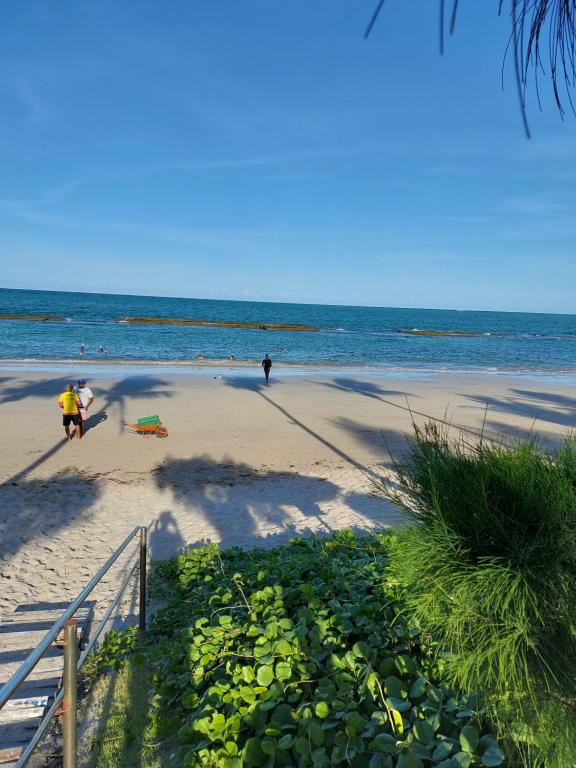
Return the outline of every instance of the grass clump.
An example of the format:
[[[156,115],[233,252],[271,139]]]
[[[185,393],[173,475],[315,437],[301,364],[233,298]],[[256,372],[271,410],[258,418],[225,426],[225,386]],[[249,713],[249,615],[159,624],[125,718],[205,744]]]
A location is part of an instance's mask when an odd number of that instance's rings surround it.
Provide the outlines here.
[[[150,670],[133,659],[127,659],[120,663],[115,662],[114,667],[107,675],[99,679],[91,693],[93,700],[98,702],[101,713],[100,726],[92,741],[91,754],[86,762],[87,768],[162,768],[168,758],[162,751],[160,745],[148,742],[149,706],[149,691],[151,680]]]
[[[402,506],[418,523],[400,534],[394,548],[393,571],[407,590],[406,605],[413,619],[441,642],[447,653],[445,673],[450,684],[484,693],[494,719],[517,741],[516,758],[527,765],[566,768],[576,764],[576,510],[576,442],[570,439],[551,455],[544,452],[534,440],[510,446],[451,439],[434,424],[416,427],[406,457],[397,463],[397,488],[383,482],[377,485],[386,496]]]
[[[504,756],[484,720],[474,694],[462,694],[444,683],[444,663],[435,640],[423,638],[403,616],[402,590],[388,571],[391,537],[382,534],[359,539],[347,532],[326,540],[295,540],[286,546],[247,551],[209,546],[191,551],[156,566],[156,597],[164,606],[156,615],[145,646],[136,653],[151,679],[146,740],[170,755],[162,764],[171,768],[253,768],[350,766],[354,768],[462,768],[502,765]]]

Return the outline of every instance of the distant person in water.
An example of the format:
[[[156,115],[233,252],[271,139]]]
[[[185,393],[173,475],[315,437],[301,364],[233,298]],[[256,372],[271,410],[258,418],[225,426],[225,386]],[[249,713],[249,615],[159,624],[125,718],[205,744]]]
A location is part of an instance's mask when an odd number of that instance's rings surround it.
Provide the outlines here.
[[[81,402],[81,405],[79,409],[80,419],[79,423],[80,435],[83,436],[85,429],[84,422],[86,422],[88,418],[88,408],[93,404],[93,394],[91,389],[86,386],[86,379],[80,379],[74,388],[74,392],[79,398]]]
[[[84,356],[85,354],[85,348],[84,344],[81,344],[80,347],[80,356]]]
[[[268,385],[269,381],[270,370],[272,366],[272,361],[267,353],[261,364],[264,370],[265,380]]]
[[[108,351],[106,347],[102,346],[100,346],[100,352],[103,353],[107,353]]]
[[[80,398],[73,390],[72,384],[67,384],[64,391],[60,396],[58,400],[58,406],[62,409],[63,415],[63,424],[66,435],[66,440],[71,440],[72,436],[70,432],[70,424],[73,423],[77,438],[81,440],[80,415],[79,409],[82,405]]]

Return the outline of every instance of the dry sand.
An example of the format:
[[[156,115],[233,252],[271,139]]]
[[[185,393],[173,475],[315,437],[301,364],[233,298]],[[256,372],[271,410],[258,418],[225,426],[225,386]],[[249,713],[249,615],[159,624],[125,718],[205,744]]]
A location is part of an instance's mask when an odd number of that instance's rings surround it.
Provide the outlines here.
[[[70,600],[135,525],[150,524],[152,557],[164,557],[186,547],[209,541],[246,546],[270,545],[298,534],[329,531],[346,527],[362,529],[400,525],[403,517],[386,503],[371,496],[368,475],[389,472],[389,451],[400,452],[413,417],[419,423],[432,416],[478,433],[484,420],[487,434],[525,435],[532,427],[552,442],[576,424],[576,399],[570,387],[559,380],[541,380],[503,376],[440,374],[428,376],[353,376],[349,374],[291,376],[277,375],[268,388],[250,372],[232,368],[223,378],[214,378],[211,370],[196,376],[168,375],[160,369],[152,375],[119,371],[116,378],[89,380],[95,396],[90,429],[83,440],[65,443],[57,397],[74,374],[0,372],[0,481],[0,615],[21,604]],[[170,431],[168,439],[143,439],[123,429],[122,421],[158,413]]]

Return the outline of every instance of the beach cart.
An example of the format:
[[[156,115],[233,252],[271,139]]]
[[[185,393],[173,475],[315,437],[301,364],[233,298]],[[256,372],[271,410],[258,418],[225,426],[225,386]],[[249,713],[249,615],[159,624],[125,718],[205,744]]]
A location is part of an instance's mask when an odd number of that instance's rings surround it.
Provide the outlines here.
[[[158,415],[157,415],[140,418],[134,423],[123,421],[123,425],[129,429],[133,433],[146,437],[150,437],[154,435],[158,438],[164,438],[168,436],[168,430],[162,423]]]

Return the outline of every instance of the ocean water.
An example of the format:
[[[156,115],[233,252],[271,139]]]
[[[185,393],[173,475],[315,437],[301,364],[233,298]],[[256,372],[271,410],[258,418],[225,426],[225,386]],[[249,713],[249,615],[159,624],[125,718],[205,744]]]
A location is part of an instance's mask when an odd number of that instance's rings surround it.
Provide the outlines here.
[[[567,315],[265,303],[0,289],[0,313],[58,315],[65,319],[57,322],[35,322],[0,320],[0,361],[78,361],[80,345],[86,346],[86,362],[139,361],[186,362],[201,354],[208,360],[226,360],[233,354],[238,361],[260,360],[268,352],[275,363],[309,366],[395,369],[567,373],[576,373],[576,315]],[[118,323],[118,317],[146,315],[178,318],[314,325],[322,330],[313,333],[198,327],[141,326]],[[399,333],[399,329],[466,331],[481,334],[477,336],[416,336]],[[99,352],[100,345],[108,349],[107,356]]]

